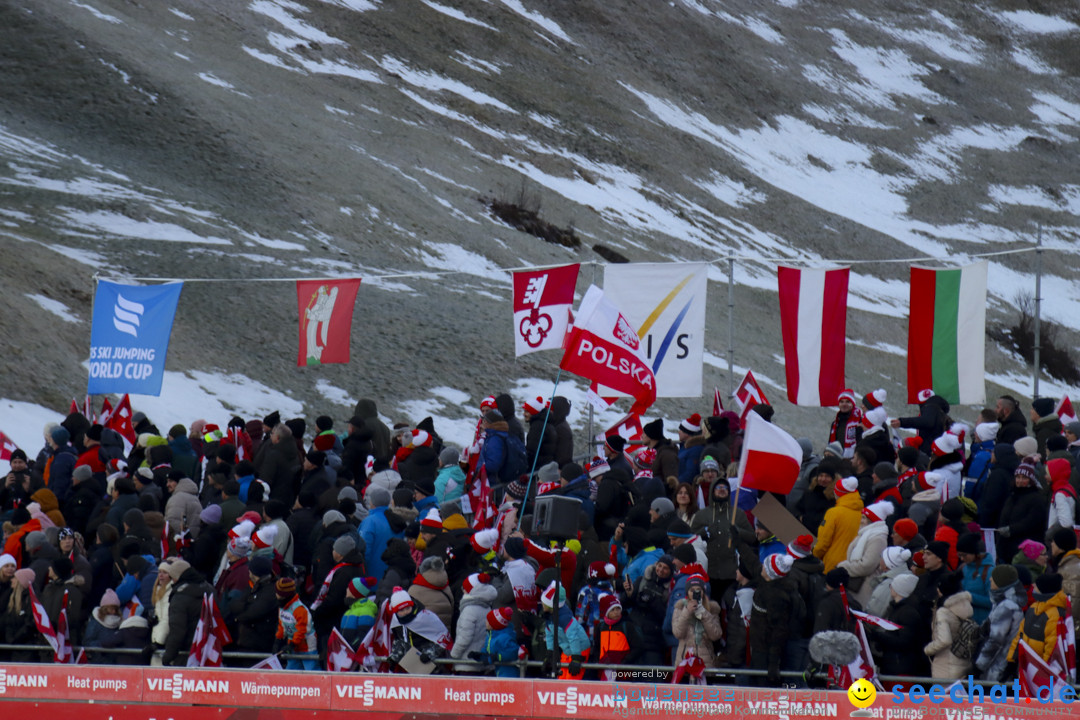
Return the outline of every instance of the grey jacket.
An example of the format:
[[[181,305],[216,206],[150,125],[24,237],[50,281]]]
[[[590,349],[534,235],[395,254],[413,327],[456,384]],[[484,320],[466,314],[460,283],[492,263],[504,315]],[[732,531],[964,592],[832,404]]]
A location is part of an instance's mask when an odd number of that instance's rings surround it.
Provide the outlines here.
[[[993,605],[988,618],[983,625],[984,642],[976,662],[976,667],[981,674],[982,679],[994,681],[1000,680],[1006,667],[1008,653],[1012,639],[1017,635],[1023,616],[1018,592],[1020,585],[1018,581],[1002,589],[991,590],[991,597]]]

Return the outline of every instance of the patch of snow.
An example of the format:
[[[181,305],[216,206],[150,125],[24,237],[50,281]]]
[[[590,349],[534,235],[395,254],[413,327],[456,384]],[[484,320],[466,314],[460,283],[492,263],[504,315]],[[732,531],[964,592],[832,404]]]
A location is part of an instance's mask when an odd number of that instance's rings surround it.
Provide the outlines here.
[[[896,95],[909,97],[933,104],[947,104],[947,100],[926,88],[917,78],[930,73],[928,68],[915,62],[904,52],[894,48],[872,47],[859,45],[838,28],[829,32],[834,42],[832,50],[839,57],[852,65],[865,82],[859,83],[845,82],[844,88],[875,107],[893,108],[895,104],[890,97]]]
[[[118,213],[101,210],[88,212],[66,209],[64,215],[70,224],[78,227],[87,228],[107,236],[123,237],[172,242],[226,245],[232,244],[229,240],[217,237],[202,237],[176,224],[136,220]]]
[[[220,79],[209,73],[198,73],[198,77],[207,83],[230,90],[234,89],[234,86],[226,81]]]
[[[256,59],[279,68],[297,73],[306,74],[302,69],[290,65],[279,57],[247,46],[242,46],[243,51]]]
[[[354,114],[344,109],[337,108],[329,105],[324,105],[324,109],[333,114],[348,116],[352,116]]]
[[[1008,205],[1024,205],[1055,210],[1060,208],[1059,204],[1052,199],[1044,190],[1036,186],[1014,187],[999,185],[993,185],[988,188],[988,196],[993,202]]]
[[[326,45],[348,45],[344,41],[337,39],[318,29],[302,21],[288,12],[308,13],[309,9],[299,4],[285,0],[254,0],[249,7],[251,11],[265,16],[275,21],[294,34],[308,41]],[[294,37],[293,43],[297,42]]]
[[[467,116],[438,104],[427,100],[411,90],[401,88],[400,92],[422,107],[442,116],[465,124],[485,134],[497,139],[504,140],[508,138],[506,134],[488,127],[473,118]]]
[[[479,59],[458,51],[452,58],[457,62],[475,71],[487,74],[493,73],[497,74],[501,74],[501,68],[496,64]]]
[[[1031,94],[1037,102],[1030,107],[1031,112],[1037,116],[1042,124],[1052,126],[1058,126],[1062,125],[1074,127],[1080,122],[1080,103],[1071,102],[1057,95],[1046,92],[1035,92]]]
[[[325,4],[333,5],[359,12],[374,10],[378,8],[378,3],[367,0],[320,0]]]
[[[1047,34],[1070,33],[1080,30],[1080,26],[1063,18],[1024,10],[1004,11],[996,14],[999,18],[1028,34],[1042,35]]]
[[[744,207],[750,205],[767,201],[767,196],[759,191],[749,188],[739,181],[714,173],[708,181],[701,181],[694,183],[699,187],[709,193],[718,200],[732,207]]]
[[[194,18],[186,13],[178,9],[174,8],[169,8],[169,11],[175,15],[185,20],[194,21]]]
[[[283,54],[309,73],[329,75],[337,75],[375,84],[384,84],[382,79],[374,72],[358,68],[352,65],[342,62],[335,62],[323,59],[315,61],[305,57],[297,50],[298,38],[277,33],[269,33],[267,39],[270,45]]]
[[[45,247],[79,263],[95,268],[100,268],[104,267],[108,264],[106,259],[103,255],[87,250],[58,245],[45,245]]]
[[[411,69],[400,60],[385,55],[379,64],[385,71],[399,76],[409,85],[437,92],[446,91],[460,96],[475,103],[489,105],[513,114],[518,114],[516,110],[498,100],[476,90],[458,81],[430,72]]]
[[[568,43],[575,44],[573,40],[564,32],[557,23],[545,17],[539,13],[530,11],[526,9],[520,0],[500,0],[502,4],[515,13],[528,20],[538,25],[547,32],[563,40]]]
[[[888,343],[882,342],[876,342],[872,343],[853,339],[849,337],[846,341],[848,345],[852,345],[862,347],[905,358],[907,357],[907,352],[906,348]]]
[[[336,404],[347,406],[355,406],[357,399],[352,397],[347,391],[333,385],[325,379],[319,379],[316,383],[315,390],[323,397],[327,400]]]
[[[247,236],[256,244],[272,249],[292,251],[306,251],[307,247],[301,244],[282,240],[278,240],[266,238],[256,235]]]
[[[1014,48],[1010,54],[1014,62],[1033,73],[1041,75],[1057,75],[1060,73],[1056,69],[1045,63],[1030,50],[1025,48]]]
[[[120,18],[104,13],[92,6],[72,0],[71,4],[77,7],[85,10],[91,13],[94,17],[112,24],[122,24],[123,22]]]
[[[875,120],[855,110],[849,106],[841,104],[828,107],[809,103],[803,105],[801,109],[812,117],[821,121],[839,125],[861,127],[870,129],[887,130],[892,130],[896,127]]]
[[[484,256],[474,253],[454,244],[427,242],[423,246],[433,252],[418,251],[419,261],[426,267],[437,270],[451,270],[484,278],[489,281],[501,284],[506,284],[510,282],[509,274]]]
[[[467,15],[463,12],[455,8],[448,7],[428,0],[422,0],[423,3],[432,9],[442,14],[457,20],[461,21],[486,29],[498,32],[497,28]]]
[[[81,322],[80,318],[72,314],[69,308],[65,305],[58,301],[39,294],[31,294],[27,293],[26,296],[45,310],[57,316],[66,322],[76,324]]]

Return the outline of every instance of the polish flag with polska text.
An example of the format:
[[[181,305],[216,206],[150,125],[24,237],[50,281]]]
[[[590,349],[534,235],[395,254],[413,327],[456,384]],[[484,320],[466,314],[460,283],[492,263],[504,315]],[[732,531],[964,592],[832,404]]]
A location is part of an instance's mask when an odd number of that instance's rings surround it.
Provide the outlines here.
[[[641,414],[656,401],[656,379],[647,361],[642,355],[640,340],[630,323],[597,286],[590,286],[581,302],[573,325],[567,337],[566,349],[560,364],[562,369],[598,383],[603,386],[633,396],[635,403],[629,412]]]

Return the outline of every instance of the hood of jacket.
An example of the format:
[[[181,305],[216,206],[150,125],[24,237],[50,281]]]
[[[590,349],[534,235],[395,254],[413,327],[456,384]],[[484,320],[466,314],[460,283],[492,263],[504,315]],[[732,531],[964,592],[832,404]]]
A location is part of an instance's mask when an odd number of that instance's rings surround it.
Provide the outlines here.
[[[470,605],[476,605],[493,606],[498,596],[498,590],[492,585],[484,583],[478,583],[469,593],[465,593],[462,597],[459,604],[459,608],[463,608]]]
[[[1020,460],[1016,453],[1014,446],[1010,443],[999,443],[993,446],[994,464],[995,467],[1000,467],[1006,470],[1013,471],[1019,466]]]
[[[840,496],[836,501],[836,506],[856,511],[861,512],[864,506],[862,500],[857,491],[853,491]]]
[[[935,394],[928,399],[925,404],[935,406],[942,411],[942,413],[947,415],[950,411],[950,404],[945,398]]]
[[[1021,586],[1018,580],[1002,588],[994,589],[990,589],[990,596],[993,604],[996,605],[1006,600],[1010,600],[1020,606],[1018,593]]]
[[[354,414],[358,415],[366,420],[371,419],[378,419],[377,404],[373,399],[363,398],[356,403],[354,410]]]
[[[551,402],[551,416],[550,421],[557,424],[566,421],[571,408],[571,404],[569,400],[562,396],[555,396]]]
[[[509,430],[509,424],[504,420],[496,422],[487,425],[487,431],[498,433],[508,434]]]
[[[187,478],[183,478],[178,481],[174,494],[185,493],[195,497],[198,497],[198,490],[193,480]]]
[[[38,503],[45,514],[59,509],[59,504],[55,495],[52,491],[47,488],[41,488],[31,495],[31,500]]]
[[[973,613],[973,607],[971,601],[971,594],[966,591],[953,594],[944,600],[943,606],[961,619],[966,619],[972,617]]]

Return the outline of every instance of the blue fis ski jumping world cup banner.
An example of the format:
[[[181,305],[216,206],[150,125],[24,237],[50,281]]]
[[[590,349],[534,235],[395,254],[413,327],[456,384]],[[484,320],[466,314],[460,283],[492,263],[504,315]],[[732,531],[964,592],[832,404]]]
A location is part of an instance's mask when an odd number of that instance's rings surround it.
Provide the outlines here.
[[[183,283],[172,283],[154,286],[133,286],[99,280],[93,307],[88,394],[130,394],[160,395],[169,341],[176,310]]]

